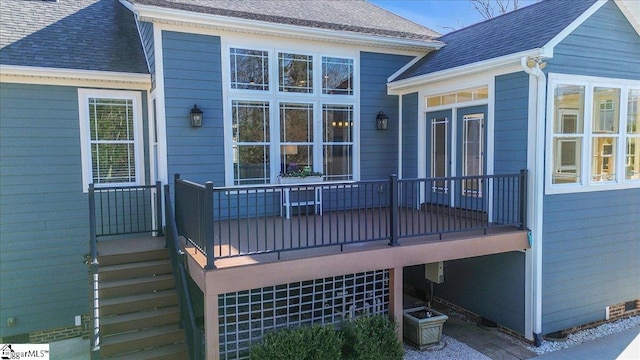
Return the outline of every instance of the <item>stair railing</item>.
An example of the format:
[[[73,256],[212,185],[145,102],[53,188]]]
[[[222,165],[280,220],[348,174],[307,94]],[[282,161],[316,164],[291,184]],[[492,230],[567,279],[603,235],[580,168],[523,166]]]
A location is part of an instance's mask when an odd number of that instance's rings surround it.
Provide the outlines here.
[[[151,233],[157,236],[163,236],[162,221],[162,183],[158,181],[152,185],[145,185],[102,187],[96,189],[93,183],[89,184],[88,190],[90,237],[90,252],[86,258],[91,276],[91,329],[90,348],[92,360],[100,359],[100,350],[101,340],[100,336],[99,293],[99,266],[97,246],[99,237],[146,233]]]
[[[185,331],[187,344],[189,355],[191,360],[199,360],[204,359],[204,345],[205,343],[203,330],[197,325],[185,269],[185,255],[180,244],[170,193],[169,185],[165,185],[164,189],[165,201],[165,211],[166,239],[170,254],[174,276],[175,277],[178,292],[181,322],[181,326]]]

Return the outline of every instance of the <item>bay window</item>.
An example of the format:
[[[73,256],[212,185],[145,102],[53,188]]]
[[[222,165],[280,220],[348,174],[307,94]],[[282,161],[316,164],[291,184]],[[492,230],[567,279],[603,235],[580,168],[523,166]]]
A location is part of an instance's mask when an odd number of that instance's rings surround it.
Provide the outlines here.
[[[552,124],[549,128],[550,138],[548,163],[550,168],[548,179],[550,192],[579,191],[636,186],[640,186],[640,172],[640,159],[637,146],[640,142],[640,117],[638,110],[640,99],[640,90],[634,87],[633,81],[606,79],[590,77],[550,74],[550,119]]]
[[[357,107],[354,85],[354,59],[343,57],[259,49],[231,47],[228,52],[229,82],[227,94],[230,118],[227,122],[226,131],[231,130],[227,142],[227,183],[235,185],[268,184],[277,183],[279,174],[304,169],[323,173],[325,180],[354,180],[357,117],[354,111]]]

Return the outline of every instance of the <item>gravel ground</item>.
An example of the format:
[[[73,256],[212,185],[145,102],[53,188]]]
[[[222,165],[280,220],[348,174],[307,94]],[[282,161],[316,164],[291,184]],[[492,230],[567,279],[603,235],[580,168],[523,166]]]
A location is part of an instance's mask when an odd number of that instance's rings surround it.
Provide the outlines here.
[[[445,347],[438,346],[439,350],[430,350],[420,351],[405,344],[404,347],[405,351],[404,360],[417,360],[421,359],[438,360],[464,359],[467,360],[486,360],[490,358],[462,343],[452,338],[442,334],[442,342]]]
[[[549,341],[543,340],[542,345],[539,347],[529,345],[525,346],[530,350],[540,355],[576,345],[625,330],[638,326],[640,326],[640,316],[635,316],[626,319],[622,319],[611,323],[606,323],[597,327],[576,332],[576,333],[569,334],[566,340],[558,341]]]
[[[539,348],[501,332],[497,332],[498,335],[513,342],[514,344],[518,344],[539,355],[548,353],[573,346],[612,334],[620,332],[635,327],[640,326],[640,316],[636,316],[623,319],[610,323],[606,323],[594,328],[584,330],[569,334],[565,340],[553,341],[544,340]]]
[[[496,334],[510,341],[515,344],[522,346],[539,355],[548,353],[576,345],[632,328],[640,326],[640,316],[632,317],[601,325],[591,329],[584,330],[568,335],[567,340],[557,341],[551,341],[543,340],[542,344],[539,348],[531,345],[502,332],[495,330]],[[468,360],[485,360],[490,358],[462,343],[450,337],[443,335],[442,340],[445,346],[432,350],[419,351],[405,344],[404,347],[405,351],[404,360],[418,360],[422,359],[437,360],[463,359]]]

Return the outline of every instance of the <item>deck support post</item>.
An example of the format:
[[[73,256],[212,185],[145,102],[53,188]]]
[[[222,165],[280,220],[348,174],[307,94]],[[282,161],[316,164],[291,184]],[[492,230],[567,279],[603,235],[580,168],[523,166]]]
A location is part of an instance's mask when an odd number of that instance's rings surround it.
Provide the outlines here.
[[[219,337],[219,321],[218,298],[218,293],[209,293],[205,287],[204,323],[205,335],[205,358],[208,360],[220,360]]]
[[[389,268],[389,318],[397,323],[396,334],[399,341],[403,342],[403,267]]]

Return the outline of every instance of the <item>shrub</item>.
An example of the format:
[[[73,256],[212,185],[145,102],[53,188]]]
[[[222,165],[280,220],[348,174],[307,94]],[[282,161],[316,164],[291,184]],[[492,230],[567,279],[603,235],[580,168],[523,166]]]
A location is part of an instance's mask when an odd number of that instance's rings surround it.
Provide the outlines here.
[[[315,326],[305,326],[292,329],[282,329],[266,333],[263,338],[262,342],[251,347],[251,360],[296,360],[300,359],[309,360],[325,360],[342,359],[342,353],[343,341],[339,332],[335,331],[333,327],[313,325]]]
[[[342,329],[344,345],[343,350],[343,359],[374,360],[382,359],[389,360],[402,359],[404,354],[402,343],[396,338],[396,332],[397,324],[384,316],[378,315],[369,315],[359,317],[351,321],[343,323]]]

